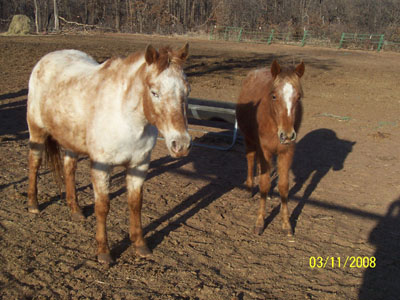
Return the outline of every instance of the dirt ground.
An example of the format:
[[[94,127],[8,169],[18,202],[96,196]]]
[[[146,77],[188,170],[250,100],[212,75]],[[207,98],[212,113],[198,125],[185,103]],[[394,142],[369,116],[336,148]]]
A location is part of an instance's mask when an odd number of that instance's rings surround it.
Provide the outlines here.
[[[132,35],[0,37],[0,299],[398,299],[400,268],[400,188],[399,180],[400,112],[400,54],[387,52],[370,52],[277,45],[229,43],[203,40]],[[73,48],[85,51],[101,62],[112,56],[125,56],[134,51],[143,49],[148,44],[182,46],[187,39],[190,44],[190,54],[185,69],[192,87],[191,97],[228,101],[236,101],[242,80],[250,69],[269,65],[274,58],[285,65],[305,61],[306,70],[303,80],[305,113],[291,174],[289,211],[296,235],[290,240],[280,232],[279,200],[276,189],[270,202],[264,232],[259,236],[252,234],[260,194],[249,197],[243,187],[246,171],[243,143],[238,143],[230,152],[194,147],[188,157],[176,161],[169,157],[163,141],[157,142],[144,190],[143,222],[149,247],[154,251],[151,259],[135,258],[128,237],[128,217],[123,169],[115,168],[112,178],[111,209],[108,220],[109,241],[116,263],[108,268],[98,264],[95,255],[93,192],[90,180],[88,159],[82,157],[77,172],[78,197],[87,218],[83,223],[71,222],[68,210],[48,169],[41,167],[39,183],[40,214],[36,216],[27,213],[27,175],[28,133],[25,119],[28,78],[33,66],[44,54],[57,49]]]

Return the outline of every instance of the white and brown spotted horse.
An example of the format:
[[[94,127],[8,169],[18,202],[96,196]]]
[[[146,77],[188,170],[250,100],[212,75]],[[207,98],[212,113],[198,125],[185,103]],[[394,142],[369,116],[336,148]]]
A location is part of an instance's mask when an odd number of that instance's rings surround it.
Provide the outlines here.
[[[155,144],[159,130],[163,136],[171,156],[180,157],[188,154],[192,142],[187,130],[187,98],[190,88],[183,70],[183,64],[188,55],[188,43],[181,49],[175,51],[168,47],[162,48],[158,51],[149,45],[145,51],[134,53],[126,58],[112,58],[100,64],[85,53],[75,50],[65,50],[53,52],[46,55],[35,65],[30,78],[27,111],[27,119],[30,135],[28,209],[30,213],[39,213],[37,195],[37,175],[44,151],[49,157],[54,169],[62,174],[59,146],[65,148],[64,171],[67,204],[70,208],[73,220],[85,218],[77,202],[75,186],[75,173],[78,154],[88,155],[91,161],[91,174],[94,191],[95,202],[97,253],[99,262],[112,263],[106,230],[106,220],[109,209],[109,187],[110,171],[114,165],[124,165],[127,170],[126,182],[130,215],[130,238],[135,247],[137,255],[146,256],[151,254],[143,236],[141,220],[142,188],[149,165],[151,152]]]

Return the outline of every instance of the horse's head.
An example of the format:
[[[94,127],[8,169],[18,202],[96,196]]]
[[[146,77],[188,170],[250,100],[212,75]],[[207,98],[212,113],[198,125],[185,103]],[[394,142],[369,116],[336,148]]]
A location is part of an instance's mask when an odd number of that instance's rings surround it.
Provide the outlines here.
[[[159,52],[150,45],[146,48],[145,53],[146,66],[147,70],[146,74],[144,96],[144,113],[149,122],[157,127],[165,139],[168,150],[173,157],[181,157],[187,155],[190,149],[191,143],[191,138],[188,132],[188,126],[186,113],[187,109],[187,98],[190,91],[190,86],[183,71],[183,64],[187,57],[189,45],[185,44],[180,50],[174,51],[168,47],[160,49]]]
[[[283,71],[277,61],[273,61],[271,68],[271,72],[273,80],[270,96],[276,123],[278,128],[277,134],[281,144],[289,144],[295,141],[297,136],[296,130],[298,129],[301,118],[302,110],[300,101],[303,95],[302,87],[300,81],[300,79],[304,73],[305,69],[304,63],[302,62],[293,69]]]

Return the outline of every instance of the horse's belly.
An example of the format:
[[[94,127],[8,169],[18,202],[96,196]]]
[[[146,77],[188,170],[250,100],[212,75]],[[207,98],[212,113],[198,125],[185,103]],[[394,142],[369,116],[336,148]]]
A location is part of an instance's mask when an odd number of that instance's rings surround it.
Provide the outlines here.
[[[53,101],[55,102],[48,101],[46,106],[42,108],[42,117],[43,124],[47,132],[63,147],[78,153],[87,154],[86,133],[86,123],[88,116],[81,113],[79,109],[75,109],[74,105],[71,101],[69,104],[67,99],[58,98],[58,101]]]

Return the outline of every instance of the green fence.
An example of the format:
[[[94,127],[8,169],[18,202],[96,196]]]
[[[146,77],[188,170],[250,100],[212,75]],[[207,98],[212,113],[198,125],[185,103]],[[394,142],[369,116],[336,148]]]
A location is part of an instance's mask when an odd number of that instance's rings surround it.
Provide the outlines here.
[[[347,33],[342,33],[338,48],[342,48],[345,44],[348,48],[351,47],[357,48],[361,45],[369,50],[374,50],[375,48],[378,52],[381,50],[384,43],[384,35],[382,34],[369,34]]]
[[[274,43],[281,43],[301,46],[308,45],[327,45],[337,44],[337,42],[333,42],[328,38],[315,34],[311,31],[305,31],[300,33],[296,32],[280,32],[273,29],[269,31],[252,31],[239,27],[229,27],[215,26],[210,33],[210,40],[221,40],[241,42],[265,43],[269,44]],[[389,50],[400,51],[400,41],[391,41],[385,40],[384,34],[368,34],[346,33],[341,34],[338,48],[352,48],[374,50],[378,51],[378,52],[384,48]]]
[[[395,51],[400,51],[400,40],[396,40],[390,41],[385,40],[383,44],[383,48],[388,50]]]
[[[221,40],[243,42],[253,42],[266,43],[270,44],[273,42],[279,42],[287,44],[299,44],[304,47],[308,31],[304,31],[304,33],[298,34],[289,32],[285,33],[281,33],[274,30],[269,31],[271,32],[261,31],[254,31],[246,30],[240,27],[213,27],[210,33],[210,40]]]
[[[238,27],[213,27],[210,33],[210,40],[224,40],[229,41],[227,40],[236,41],[240,42],[240,37],[243,30],[242,28]]]

